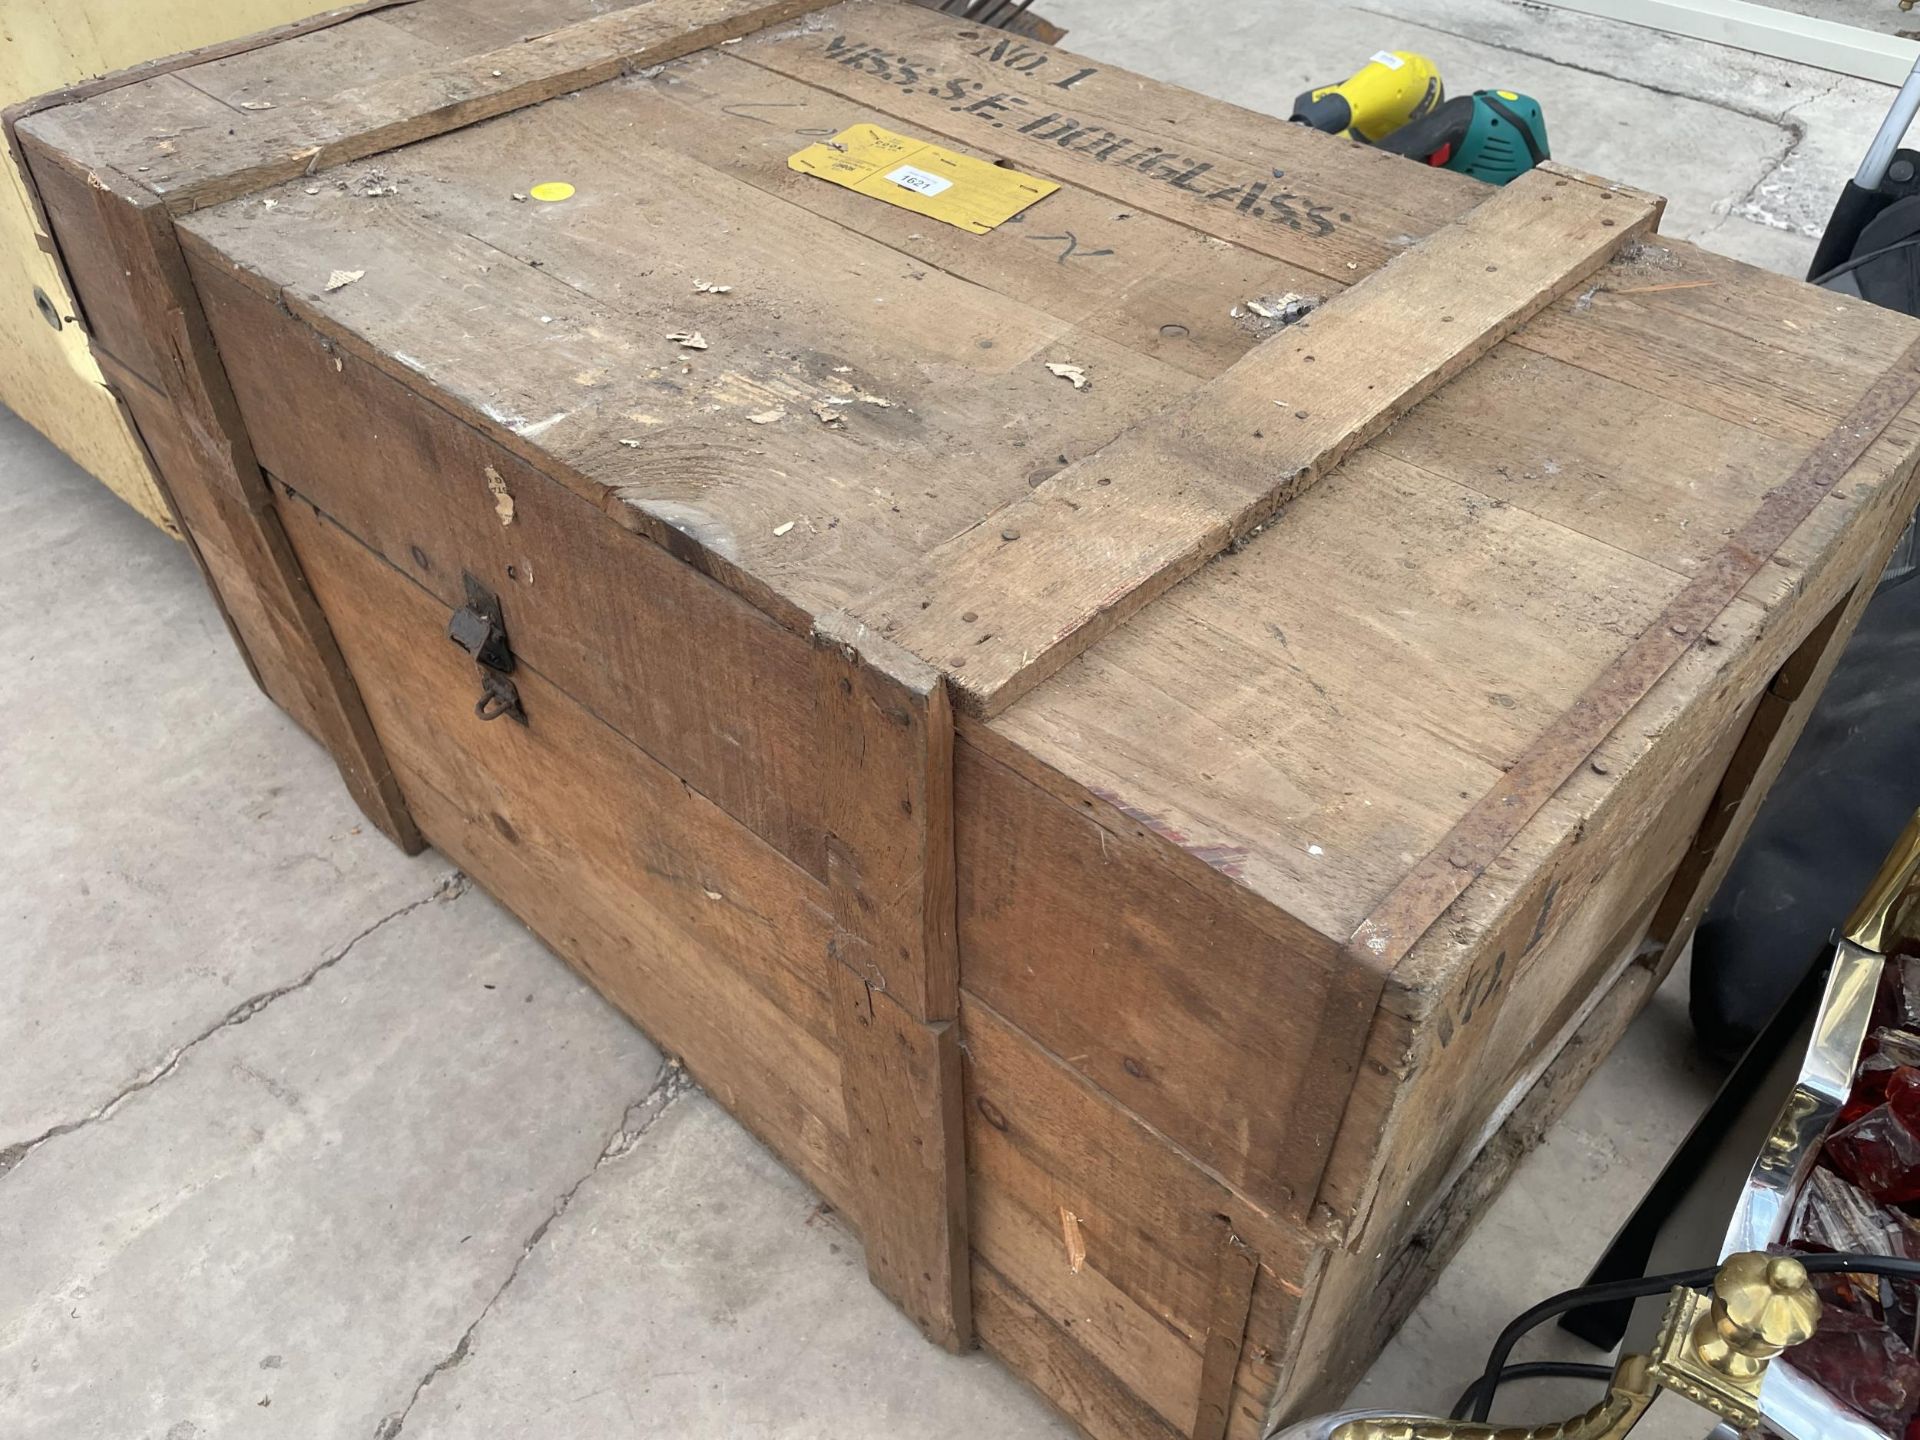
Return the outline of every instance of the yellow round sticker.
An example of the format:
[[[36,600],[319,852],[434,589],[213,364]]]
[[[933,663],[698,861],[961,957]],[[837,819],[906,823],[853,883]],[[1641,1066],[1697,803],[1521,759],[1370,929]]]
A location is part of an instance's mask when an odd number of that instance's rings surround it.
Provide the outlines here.
[[[543,182],[530,188],[528,194],[534,199],[546,202],[559,202],[571,198],[575,193],[575,186],[565,182]]]

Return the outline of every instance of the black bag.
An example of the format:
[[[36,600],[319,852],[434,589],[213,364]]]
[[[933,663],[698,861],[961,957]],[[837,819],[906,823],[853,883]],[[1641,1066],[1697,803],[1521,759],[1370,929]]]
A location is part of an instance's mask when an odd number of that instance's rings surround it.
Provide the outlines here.
[[[1918,517],[1904,537],[1816,709],[1695,936],[1690,1009],[1701,1047],[1727,1060],[1739,1057],[1806,975],[1838,921],[1851,909],[1920,802],[1920,567],[1916,553]]]

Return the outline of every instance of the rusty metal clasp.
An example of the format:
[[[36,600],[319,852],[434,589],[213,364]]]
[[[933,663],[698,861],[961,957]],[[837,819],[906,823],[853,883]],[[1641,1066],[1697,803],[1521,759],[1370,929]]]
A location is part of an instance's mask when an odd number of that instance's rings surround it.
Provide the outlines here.
[[[498,596],[469,572],[462,572],[467,603],[451,615],[447,630],[448,639],[471,656],[479,668],[482,692],[473,712],[481,721],[491,721],[507,715],[523,726],[528,723],[515,683],[508,676],[516,667]]]

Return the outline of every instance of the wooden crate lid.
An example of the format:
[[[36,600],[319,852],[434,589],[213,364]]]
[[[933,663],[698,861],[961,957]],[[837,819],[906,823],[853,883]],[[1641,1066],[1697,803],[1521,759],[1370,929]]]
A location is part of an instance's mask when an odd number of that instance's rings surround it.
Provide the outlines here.
[[[1042,122],[1070,100],[1082,117],[1131,114],[1144,80],[1016,41],[1007,53],[944,16],[887,3],[838,7],[621,81],[577,91],[550,79],[562,99],[529,108],[525,43],[424,69],[417,34],[376,45],[364,32],[420,28],[444,7],[425,0],[275,47],[118,90],[30,122],[42,141],[196,213],[187,228],[346,343],[430,383],[596,499],[618,493],[638,526],[691,534],[719,573],[794,624],[854,602],[880,581],[1232,364],[1264,330],[1244,302],[1290,293],[1327,296],[1473,205],[1482,187],[1155,84],[1149,91],[1182,107],[1104,159],[995,118],[1022,102]],[[1013,224],[978,237],[789,171],[786,159],[812,139],[864,119],[1057,174],[1066,187]],[[503,118],[395,151],[386,147],[451,123],[427,99],[457,92],[461,118],[479,111],[475,89]],[[602,38],[633,67],[686,43],[641,44],[629,32]],[[559,208],[511,198],[546,179],[576,186]],[[1078,392],[1046,363],[1080,365],[1092,383]],[[854,400],[830,427],[814,411],[833,400]],[[709,343],[694,353],[667,338],[692,329]],[[365,272],[350,288],[325,290],[333,273]],[[725,298],[696,294],[698,280],[733,286]],[[732,4],[741,15],[802,7]]]
[[[1688,705],[1718,688],[1744,701],[1764,679],[1745,669],[1761,636],[1807,630],[1839,595],[1825,582],[1898,517],[1881,503],[1914,464],[1912,321],[1664,240],[1612,263],[1351,459],[1244,546],[1219,558],[997,717],[991,727],[1094,793],[1113,797],[1201,859],[1338,940],[1356,936],[1415,872],[1465,842],[1459,869],[1474,879],[1567,779],[1580,794],[1536,840],[1536,853],[1563,841],[1628,776]],[[1430,925],[1458,892],[1445,886],[1414,912]],[[1398,961],[1425,930],[1403,924],[1386,951]]]
[[[999,735],[1339,943],[1412,884],[1430,921],[1587,754],[1567,741],[1570,714],[1594,731],[1593,688],[1630,706],[1719,612],[1652,656],[1634,648],[1820,446],[1841,448],[1808,519],[1771,538],[1719,628],[1748,635],[1831,562],[1853,516],[1908,459],[1910,429],[1860,456],[1845,443],[1873,386],[1913,341],[1913,322],[1672,243],[1622,245],[1650,225],[1658,202],[1563,171],[1502,192],[1053,50],[881,0],[690,0],[594,15],[583,0],[420,1],[254,52],[143,80],[25,122],[36,141],[177,210],[189,248],[231,266],[353,354],[394,373],[799,629],[844,609],[944,668],[983,736]],[[794,150],[863,120],[1026,169],[1063,187],[1015,221],[976,236],[789,170]],[[1291,293],[1332,301],[1321,315],[1278,335],[1251,307]],[[1463,832],[1524,781],[1527,804]],[[548,180],[575,187],[559,205],[521,198]],[[1400,924],[1380,964],[1406,954],[1417,935]],[[1427,882],[1464,834],[1474,849]]]

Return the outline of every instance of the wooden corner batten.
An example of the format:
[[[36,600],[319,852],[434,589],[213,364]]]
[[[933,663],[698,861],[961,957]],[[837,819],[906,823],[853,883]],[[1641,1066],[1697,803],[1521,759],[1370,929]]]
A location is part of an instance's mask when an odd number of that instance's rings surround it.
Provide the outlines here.
[[[92,231],[87,243],[111,261],[91,274],[93,298],[104,297],[111,321],[90,330],[91,346],[129,416],[158,483],[260,687],[331,751],[351,795],[370,821],[409,854],[425,848],[351,674],[285,535],[165,207],[142,187],[111,170],[96,169],[61,189],[62,204],[47,206],[56,246],[77,230]],[[37,172],[44,193],[48,172]]]
[[[829,969],[850,1142],[850,1169],[863,1196],[860,1223],[871,1279],[935,1341],[956,1352],[973,1345],[959,1038],[953,811],[953,720],[944,679],[933,669],[843,615],[819,621],[814,638],[819,744],[826,771],[828,885],[833,919]]]

